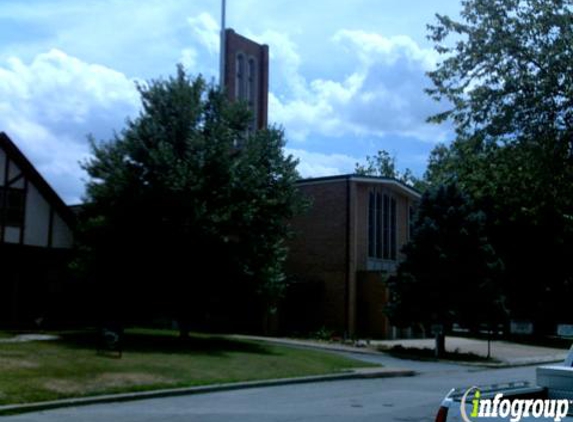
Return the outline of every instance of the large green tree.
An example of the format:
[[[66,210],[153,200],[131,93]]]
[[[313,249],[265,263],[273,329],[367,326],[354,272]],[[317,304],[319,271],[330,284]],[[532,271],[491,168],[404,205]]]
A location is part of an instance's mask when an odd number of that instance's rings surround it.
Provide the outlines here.
[[[142,104],[139,117],[128,121],[125,129],[106,142],[91,141],[93,156],[83,164],[88,176],[86,202],[81,235],[81,253],[77,262],[93,276],[100,291],[100,307],[115,319],[155,316],[170,316],[179,320],[184,335],[190,322],[199,322],[255,320],[272,307],[285,287],[282,265],[287,252],[284,242],[289,233],[286,223],[298,209],[301,203],[294,183],[298,177],[295,160],[283,152],[285,141],[283,132],[275,128],[249,132],[250,113],[244,104],[229,102],[217,87],[208,85],[201,77],[191,78],[178,66],[177,75],[138,86]]]
[[[429,26],[431,39],[443,59],[429,75],[434,85],[428,92],[435,99],[450,105],[449,110],[431,117],[431,121],[438,123],[450,121],[455,129],[456,138],[450,146],[439,145],[432,153],[426,178],[432,184],[455,182],[479,202],[481,208],[487,211],[490,238],[507,266],[506,290],[513,316],[543,315],[544,320],[568,318],[566,313],[557,314],[573,292],[573,272],[567,261],[573,250],[573,2],[560,0],[463,0],[459,21],[438,14],[436,24]]]
[[[422,196],[411,240],[404,248],[405,259],[398,267],[397,275],[390,277],[388,281],[391,297],[387,310],[393,323],[399,326],[421,325],[427,327],[431,325],[442,325],[445,332],[452,323],[459,323],[467,327],[477,328],[481,324],[500,322],[504,314],[504,299],[497,285],[503,269],[503,263],[496,255],[485,234],[485,214],[477,209],[469,196],[460,191],[456,185],[450,184],[427,190]],[[437,345],[437,352],[443,347]]]
[[[355,168],[355,173],[360,175],[393,178],[420,190],[423,190],[427,187],[423,180],[415,176],[413,172],[408,167],[403,171],[398,170],[396,166],[396,158],[388,153],[386,150],[379,150],[375,156],[366,156],[366,163],[356,163]]]

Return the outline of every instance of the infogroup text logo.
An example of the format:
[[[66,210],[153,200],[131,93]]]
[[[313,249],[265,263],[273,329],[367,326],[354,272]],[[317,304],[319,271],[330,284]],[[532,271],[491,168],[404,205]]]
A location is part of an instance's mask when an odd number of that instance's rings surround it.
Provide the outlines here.
[[[480,389],[474,386],[467,390],[464,394],[461,400],[461,413],[462,419],[466,422],[475,422],[480,419],[485,418],[508,418],[512,422],[518,422],[523,418],[553,418],[554,422],[559,422],[567,415],[569,408],[569,400],[565,399],[504,399],[502,393],[496,394],[493,399],[482,399]],[[468,402],[468,397],[473,391],[473,398],[471,398],[471,412],[469,416],[467,414],[466,405]]]

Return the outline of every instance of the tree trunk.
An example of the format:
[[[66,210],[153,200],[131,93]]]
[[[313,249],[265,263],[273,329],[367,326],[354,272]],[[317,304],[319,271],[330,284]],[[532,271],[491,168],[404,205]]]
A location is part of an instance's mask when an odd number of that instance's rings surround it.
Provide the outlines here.
[[[180,319],[178,322],[179,333],[179,337],[181,340],[185,340],[189,338],[189,326],[186,320]]]

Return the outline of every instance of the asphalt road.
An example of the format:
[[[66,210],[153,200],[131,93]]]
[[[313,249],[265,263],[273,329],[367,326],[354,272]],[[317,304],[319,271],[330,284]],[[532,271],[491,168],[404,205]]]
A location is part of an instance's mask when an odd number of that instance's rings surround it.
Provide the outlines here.
[[[433,421],[441,399],[452,387],[478,385],[522,380],[534,382],[535,366],[505,369],[485,369],[446,364],[399,360],[385,356],[351,355],[359,359],[380,362],[386,365],[418,370],[420,375],[413,377],[342,381],[249,389],[206,394],[69,408],[0,418],[1,422],[99,422],[103,421],[118,422],[193,422],[197,421],[214,422],[272,422],[301,421],[323,422],[353,421],[398,421],[402,422]]]

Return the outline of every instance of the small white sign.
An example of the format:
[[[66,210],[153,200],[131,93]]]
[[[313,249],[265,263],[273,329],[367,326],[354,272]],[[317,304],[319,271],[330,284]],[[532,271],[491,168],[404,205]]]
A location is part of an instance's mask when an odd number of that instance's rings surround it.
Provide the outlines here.
[[[531,322],[527,321],[511,321],[510,326],[510,330],[511,334],[513,334],[528,335],[533,334],[533,325]]]
[[[444,332],[444,325],[442,324],[432,324],[431,327],[431,331],[433,335],[439,334],[443,334]]]
[[[560,324],[558,325],[557,326],[557,335],[561,337],[573,337],[573,325],[569,324]]]

